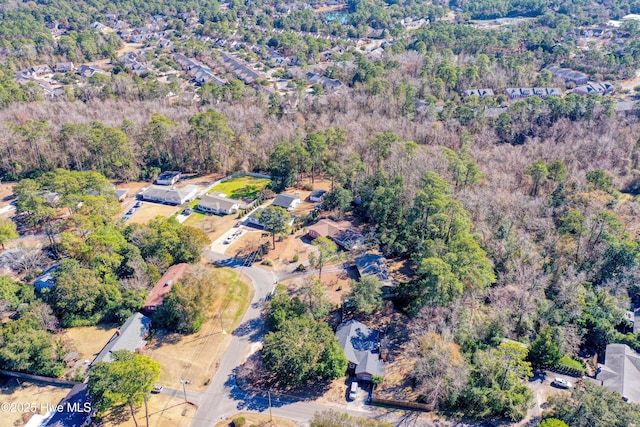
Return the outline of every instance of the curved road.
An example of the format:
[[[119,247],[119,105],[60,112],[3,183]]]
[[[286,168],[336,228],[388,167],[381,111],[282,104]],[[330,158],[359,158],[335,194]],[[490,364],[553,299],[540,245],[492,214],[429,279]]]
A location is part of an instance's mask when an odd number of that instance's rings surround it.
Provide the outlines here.
[[[264,395],[246,393],[239,389],[235,382],[235,368],[241,365],[251,350],[252,344],[262,341],[263,325],[261,313],[266,297],[273,289],[278,278],[275,273],[254,266],[244,267],[242,261],[207,249],[203,256],[221,265],[236,268],[249,277],[253,283],[255,291],[252,303],[245,314],[239,327],[232,333],[233,337],[207,390],[203,393],[186,393],[189,399],[198,403],[199,407],[192,423],[192,427],[208,427],[241,411],[269,412],[268,398]],[[302,422],[308,422],[317,411],[327,410],[325,406],[305,402],[282,400],[274,396],[271,403],[273,415],[286,417]],[[363,416],[372,415],[372,411],[360,410],[348,410],[350,414]],[[166,394],[181,396],[183,390],[166,390]],[[344,407],[339,407],[340,411],[345,411]]]

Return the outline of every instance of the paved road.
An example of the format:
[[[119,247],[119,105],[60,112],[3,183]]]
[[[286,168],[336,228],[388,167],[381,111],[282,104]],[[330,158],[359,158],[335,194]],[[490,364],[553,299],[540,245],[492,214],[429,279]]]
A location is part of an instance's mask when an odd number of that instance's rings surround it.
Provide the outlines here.
[[[191,427],[208,427],[241,411],[251,411],[269,413],[269,398],[263,393],[258,394],[246,393],[235,384],[235,369],[242,364],[251,350],[252,345],[261,341],[264,330],[261,314],[267,294],[272,291],[278,278],[275,273],[255,266],[249,267],[243,266],[244,261],[226,256],[217,252],[205,250],[203,256],[224,266],[238,269],[252,280],[255,290],[253,299],[238,328],[232,332],[232,340],[220,363],[219,367],[208,388],[204,393],[190,393],[187,389],[187,399],[199,405]],[[327,406],[306,402],[287,400],[272,396],[272,415],[286,417],[305,424],[319,411],[328,410]],[[370,407],[359,405],[336,405],[334,409],[356,416],[386,420],[398,426],[421,425],[421,422],[415,423],[414,414],[398,413],[380,413]],[[164,389],[163,393],[179,397],[183,396],[183,391],[178,389]]]
[[[235,384],[234,371],[236,367],[242,364],[249,350],[251,344],[262,340],[263,324],[260,316],[265,298],[275,285],[276,277],[272,272],[255,267],[242,267],[242,261],[211,251],[204,251],[203,255],[210,260],[216,261],[221,265],[237,268],[245,274],[252,280],[255,290],[252,302],[244,316],[240,325],[233,333],[231,342],[221,361],[217,371],[207,390],[198,398],[200,406],[196,414],[192,427],[210,427],[214,422],[236,413],[243,403],[244,393],[239,390]]]

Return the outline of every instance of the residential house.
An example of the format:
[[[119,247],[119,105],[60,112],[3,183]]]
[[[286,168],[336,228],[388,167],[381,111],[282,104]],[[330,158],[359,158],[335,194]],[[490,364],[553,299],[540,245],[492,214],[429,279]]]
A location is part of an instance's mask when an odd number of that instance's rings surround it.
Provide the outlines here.
[[[36,291],[40,292],[45,289],[51,289],[55,286],[56,280],[55,276],[55,272],[58,268],[58,264],[56,263],[43,272],[40,276],[35,279],[34,283],[34,287]]]
[[[224,194],[220,193],[215,193],[203,196],[200,200],[197,206],[198,210],[209,213],[225,215],[236,213],[243,203],[242,201],[233,199],[226,198]]]
[[[176,184],[179,180],[181,176],[181,172],[175,171],[165,171],[160,174],[157,178],[155,182],[158,185],[172,185]]]
[[[492,89],[486,88],[482,88],[480,89],[473,89],[464,91],[462,95],[464,98],[475,95],[479,97],[480,98],[489,97],[493,97],[494,93]]]
[[[536,88],[532,88],[533,94],[533,95],[541,98],[545,98],[549,96],[561,96],[563,91],[559,88],[546,88],[534,87]]]
[[[275,206],[281,207],[287,210],[287,211],[291,211],[295,209],[301,202],[301,201],[298,195],[283,194],[279,194],[270,205]]]
[[[70,72],[74,70],[74,66],[72,62],[66,62],[62,63],[58,63],[54,65],[54,71],[57,73],[65,73]]]
[[[139,193],[139,196],[142,200],[175,205],[180,205],[194,200],[198,191],[198,187],[194,185],[189,185],[181,188],[154,185]]]
[[[321,202],[322,202],[327,191],[325,190],[316,189],[311,192],[309,196],[309,201],[316,203]]]
[[[76,70],[76,74],[80,75],[80,76],[85,78],[92,77],[94,74],[99,73],[104,73],[99,69],[95,67],[86,65],[82,65]]]
[[[83,427],[89,425],[91,421],[92,410],[90,398],[87,393],[87,383],[82,383],[74,386],[67,395],[63,398],[52,412],[49,419],[43,425],[47,427]]]
[[[622,396],[624,400],[635,403],[640,403],[640,355],[624,344],[609,344],[606,348],[604,364],[599,364],[598,368],[597,379],[601,381],[602,385],[613,391],[618,393]]]
[[[104,33],[111,29],[110,28],[103,24],[99,22],[93,22],[90,26],[90,28],[94,29],[102,33]]]
[[[338,90],[345,86],[343,84],[340,80],[335,79],[331,79],[321,75],[310,72],[306,73],[306,78],[310,84],[320,84],[326,92],[333,92]]]
[[[355,320],[351,320],[340,325],[336,331],[336,336],[340,346],[343,349],[349,364],[349,370],[353,372],[358,380],[367,381],[372,381],[373,376],[385,376],[385,364],[380,358],[380,344],[378,331],[371,329],[362,323]]]
[[[511,100],[527,98],[533,96],[544,98],[551,96],[561,96],[562,92],[560,88],[506,88],[505,93]]]
[[[584,73],[565,68],[561,68],[552,66],[545,68],[550,71],[554,77],[563,79],[567,83],[572,83],[576,85],[582,85],[587,84],[588,80],[588,76]]]
[[[384,287],[389,287],[393,286],[393,281],[386,264],[386,258],[380,254],[370,253],[354,258],[355,265],[361,278],[362,277],[371,275],[377,277]]]
[[[109,341],[96,357],[91,364],[92,366],[100,362],[108,362],[112,361],[112,353],[119,350],[127,350],[131,352],[136,352],[144,348],[146,344],[146,339],[149,334],[152,319],[140,313],[135,313],[127,319],[125,323],[120,327]]]
[[[174,284],[182,279],[187,268],[188,264],[184,263],[180,263],[170,267],[156,284],[149,294],[143,308],[142,312],[148,315],[152,315],[162,304],[165,298],[171,290],[173,285]]]
[[[261,223],[259,218],[261,214],[264,210],[264,208],[258,208],[247,217],[247,223],[254,226],[263,227],[263,224]]]
[[[308,228],[308,232],[307,234],[311,239],[315,239],[319,237],[326,237],[332,240],[339,246],[345,250],[353,250],[363,245],[365,241],[364,236],[359,232],[351,228],[351,224],[348,222],[343,222],[339,223],[328,219],[323,219]]]
[[[221,60],[222,60],[225,67],[230,70],[232,74],[240,80],[249,85],[253,85],[258,80],[263,77],[262,75],[253,70],[243,61],[222,51],[219,51]]]
[[[574,93],[583,96],[588,96],[592,94],[600,95],[602,96],[611,94],[615,91],[615,87],[611,84],[607,82],[589,82],[584,85],[578,86],[574,89]]]
[[[33,76],[38,76],[38,77],[50,74],[53,74],[53,71],[49,65],[45,64],[40,64],[42,65],[37,65],[30,68],[29,71]]]
[[[116,189],[115,192],[116,197],[120,203],[121,202],[125,200],[125,199],[128,195],[128,189]]]

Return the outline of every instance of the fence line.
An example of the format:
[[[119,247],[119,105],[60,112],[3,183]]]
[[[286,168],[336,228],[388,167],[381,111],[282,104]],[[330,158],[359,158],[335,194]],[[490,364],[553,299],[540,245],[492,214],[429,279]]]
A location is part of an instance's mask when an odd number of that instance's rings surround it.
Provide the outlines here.
[[[81,383],[60,379],[54,378],[35,375],[17,372],[2,370],[0,370],[0,374],[17,378],[28,380],[36,381],[58,385],[73,386]]]

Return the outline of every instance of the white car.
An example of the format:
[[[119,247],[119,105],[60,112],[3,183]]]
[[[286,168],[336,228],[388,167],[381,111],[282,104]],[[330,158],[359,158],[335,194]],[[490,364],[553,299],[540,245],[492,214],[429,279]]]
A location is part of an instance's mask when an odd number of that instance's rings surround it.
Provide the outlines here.
[[[552,385],[553,385],[560,388],[568,389],[572,388],[572,386],[571,382],[561,378],[555,378],[552,383]]]
[[[351,384],[349,392],[349,400],[355,400],[357,396],[358,385],[357,381],[353,381]]]

